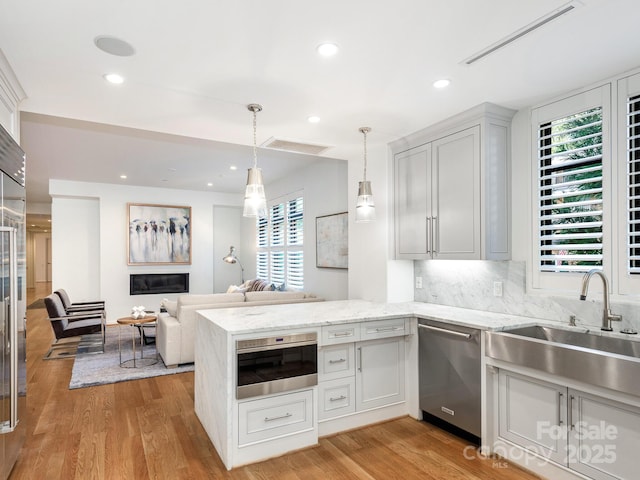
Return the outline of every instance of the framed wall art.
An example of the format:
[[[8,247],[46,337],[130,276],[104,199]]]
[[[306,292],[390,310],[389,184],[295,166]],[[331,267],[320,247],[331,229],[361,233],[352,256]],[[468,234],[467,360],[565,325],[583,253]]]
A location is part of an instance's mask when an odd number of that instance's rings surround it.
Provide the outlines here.
[[[329,268],[348,269],[348,212],[316,217],[316,266],[320,268]]]
[[[191,207],[162,205],[141,204],[127,203],[128,215],[128,265],[191,264],[191,240],[192,236]]]

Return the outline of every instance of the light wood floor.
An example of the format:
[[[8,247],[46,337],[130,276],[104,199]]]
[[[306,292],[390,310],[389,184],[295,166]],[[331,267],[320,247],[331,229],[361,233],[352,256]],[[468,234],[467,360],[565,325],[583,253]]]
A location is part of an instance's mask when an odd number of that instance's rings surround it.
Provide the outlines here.
[[[268,461],[227,472],[195,415],[193,405],[193,372],[68,391],[73,359],[41,360],[53,339],[44,308],[28,310],[28,429],[26,442],[10,479],[172,479],[283,479],[287,480],[336,479],[458,479],[527,480],[537,478],[511,465],[473,455],[467,460],[464,455],[465,442],[432,426],[408,417],[321,439],[319,445]],[[49,286],[45,285],[29,291],[28,303],[47,294]]]

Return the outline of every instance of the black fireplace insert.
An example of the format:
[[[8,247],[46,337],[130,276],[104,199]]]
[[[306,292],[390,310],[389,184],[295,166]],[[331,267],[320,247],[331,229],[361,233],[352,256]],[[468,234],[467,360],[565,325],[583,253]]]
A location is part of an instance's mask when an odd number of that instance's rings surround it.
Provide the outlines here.
[[[162,294],[165,293],[189,293],[189,273],[161,273],[159,274],[130,274],[130,295]]]

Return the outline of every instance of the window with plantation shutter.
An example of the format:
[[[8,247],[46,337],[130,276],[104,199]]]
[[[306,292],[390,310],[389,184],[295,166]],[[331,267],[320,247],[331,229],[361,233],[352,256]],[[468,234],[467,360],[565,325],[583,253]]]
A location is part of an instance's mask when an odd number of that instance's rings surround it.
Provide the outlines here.
[[[603,256],[603,112],[600,106],[538,125],[538,159],[539,263],[538,267],[541,272],[585,272],[594,268],[602,268]]]
[[[298,194],[284,200],[278,200],[268,209],[268,217],[257,219],[257,277],[272,283],[277,286],[284,284],[287,288],[304,289],[304,205],[302,195]]]
[[[627,106],[627,203],[628,212],[627,225],[628,247],[628,262],[627,266],[629,275],[640,275],[640,95],[628,97]]]

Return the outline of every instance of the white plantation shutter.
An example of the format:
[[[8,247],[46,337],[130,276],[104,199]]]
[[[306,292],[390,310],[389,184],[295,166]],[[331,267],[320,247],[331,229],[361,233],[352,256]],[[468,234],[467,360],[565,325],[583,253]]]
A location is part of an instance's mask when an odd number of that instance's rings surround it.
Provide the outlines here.
[[[628,210],[627,225],[628,251],[628,273],[634,275],[640,274],[640,95],[628,97],[627,106],[627,205]]]
[[[602,268],[603,212],[602,173],[602,107],[597,107],[575,114],[544,123],[538,126],[539,252],[539,270],[543,272],[585,272],[593,268]]]
[[[304,288],[304,253],[303,249],[304,237],[304,204],[302,195],[296,195],[285,201],[279,201],[270,207],[268,217],[257,219],[257,277],[279,286],[283,284],[289,288],[300,289]]]

